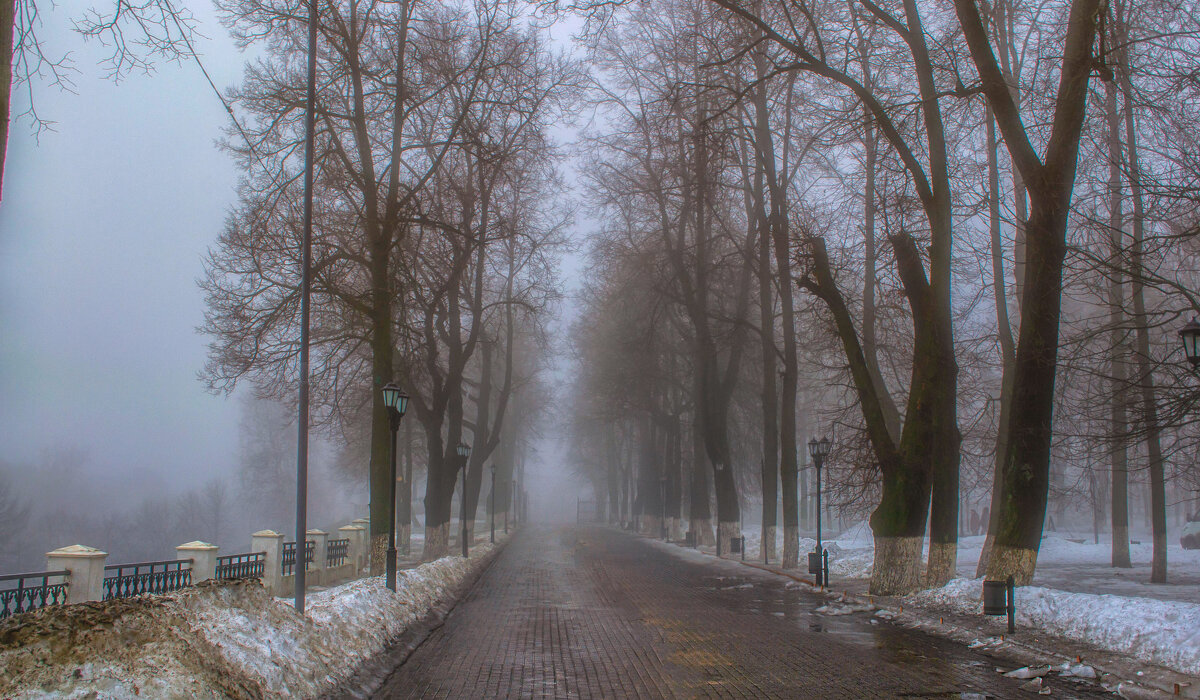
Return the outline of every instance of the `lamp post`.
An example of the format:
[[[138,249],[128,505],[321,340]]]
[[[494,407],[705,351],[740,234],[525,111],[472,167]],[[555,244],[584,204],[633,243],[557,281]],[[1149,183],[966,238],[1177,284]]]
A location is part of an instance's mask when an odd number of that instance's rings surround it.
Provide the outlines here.
[[[1178,331],[1181,339],[1186,357],[1193,369],[1200,368],[1200,319],[1194,318]]]
[[[821,471],[823,462],[831,450],[831,441],[826,437],[818,439],[814,437],[808,443],[809,451],[814,463],[816,474],[817,513],[815,554],[816,560],[815,572],[813,557],[810,555],[810,572],[816,575],[818,585],[827,585],[827,574],[821,564],[821,559],[824,553],[822,546],[822,536]]]
[[[391,434],[390,451],[390,480],[389,517],[390,523],[386,567],[386,585],[391,591],[396,591],[397,553],[395,542],[396,518],[396,469],[397,451],[396,447],[398,430],[402,419],[405,415],[410,397],[395,383],[390,382],[381,389],[384,404],[388,411]]]
[[[461,458],[462,484],[460,503],[461,538],[462,544],[462,556],[465,558],[469,557],[469,551],[467,539],[466,510],[466,489],[467,467],[472,448],[464,442],[460,442],[457,447],[457,454]]]
[[[668,478],[664,475],[660,479],[660,527],[662,539],[667,540],[668,536],[666,520],[666,502]]]
[[[494,463],[491,466],[491,485],[489,497],[490,497],[490,542],[494,545],[495,539],[495,498],[496,476],[496,467]]]
[[[508,535],[509,521],[509,510],[511,509],[512,495],[512,479],[508,479],[504,482],[506,487],[506,509],[504,515],[504,533]]]

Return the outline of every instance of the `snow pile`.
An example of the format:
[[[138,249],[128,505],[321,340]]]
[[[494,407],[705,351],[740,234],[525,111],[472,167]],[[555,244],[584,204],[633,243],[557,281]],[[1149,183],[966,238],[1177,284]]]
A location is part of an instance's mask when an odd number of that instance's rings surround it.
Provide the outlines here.
[[[331,689],[453,591],[456,586],[487,559],[493,545],[480,545],[470,560],[450,556],[398,574],[396,594],[387,589],[381,576],[361,579],[307,596],[308,616],[298,615],[290,601],[269,596],[258,582],[204,583],[174,594],[51,609],[28,616],[25,627],[42,628],[29,633],[9,624],[0,629],[0,696],[81,698],[190,697],[313,697]]]
[[[1052,589],[1028,586],[1016,590],[1016,617],[1018,625],[1040,628],[1052,633],[1173,669],[1188,674],[1200,674],[1200,605],[1188,603],[1104,594],[1073,593]],[[982,579],[955,579],[943,587],[913,594],[907,598],[917,603],[945,607],[965,614],[981,614]]]

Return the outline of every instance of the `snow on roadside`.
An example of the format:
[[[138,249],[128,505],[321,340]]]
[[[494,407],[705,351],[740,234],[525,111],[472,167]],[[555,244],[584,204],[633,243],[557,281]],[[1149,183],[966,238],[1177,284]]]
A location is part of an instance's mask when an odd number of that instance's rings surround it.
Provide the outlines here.
[[[1,695],[8,697],[106,698],[163,697],[313,697],[331,689],[444,598],[487,559],[493,545],[477,545],[470,559],[447,557],[398,573],[396,594],[386,588],[383,577],[364,578],[308,595],[308,616],[297,614],[290,600],[270,597],[258,583],[203,584],[166,596],[131,599],[120,612],[80,632],[82,642],[66,656],[55,653],[54,642],[0,647]],[[140,636],[134,653],[117,652],[132,628]]]
[[[1029,585],[1016,590],[1016,621],[1021,626],[1041,628],[1051,633],[1131,656],[1187,674],[1200,675],[1200,605],[1188,603],[1104,594],[1072,593]],[[941,588],[918,592],[905,598],[917,604],[946,608],[965,614],[981,614],[982,579],[956,579]]]

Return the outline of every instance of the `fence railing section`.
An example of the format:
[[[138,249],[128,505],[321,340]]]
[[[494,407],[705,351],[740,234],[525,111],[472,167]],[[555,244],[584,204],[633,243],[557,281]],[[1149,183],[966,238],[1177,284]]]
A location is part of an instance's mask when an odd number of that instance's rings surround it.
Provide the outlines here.
[[[44,607],[65,603],[67,595],[69,572],[64,570],[4,575],[0,577],[0,620],[13,615],[38,609]],[[64,578],[52,584],[51,579]]]
[[[282,574],[286,576],[294,574],[296,561],[296,542],[284,542],[282,556]],[[305,570],[308,571],[308,565],[313,563],[314,555],[315,543],[311,541],[306,541],[305,565]]]
[[[190,585],[191,581],[191,559],[113,565],[105,566],[106,574],[103,585],[103,599],[126,598],[146,593],[161,594],[171,592]]]
[[[326,567],[337,567],[344,564],[348,556],[350,541],[349,539],[328,540],[327,547]]]
[[[215,570],[215,579],[224,580],[254,578],[263,578],[266,552],[249,553],[217,557],[217,564]]]

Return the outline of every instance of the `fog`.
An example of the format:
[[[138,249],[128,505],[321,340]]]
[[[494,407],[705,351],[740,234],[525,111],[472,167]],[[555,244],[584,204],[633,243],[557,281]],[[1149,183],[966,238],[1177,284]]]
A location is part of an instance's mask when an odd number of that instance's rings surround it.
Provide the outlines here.
[[[30,531],[66,512],[109,519],[155,505],[177,513],[186,494],[200,495],[210,483],[224,484],[231,509],[228,532],[205,534],[239,548],[250,534],[233,530],[266,526],[247,516],[255,507],[239,496],[239,429],[250,401],[242,387],[231,396],[211,395],[197,376],[205,361],[207,339],[195,331],[203,319],[204,301],[195,281],[202,273],[202,257],[221,229],[240,174],[232,160],[215,146],[228,122],[226,112],[195,64],[158,63],[154,75],[131,75],[118,84],[106,79],[104,46],[86,44],[69,29],[75,7],[42,7],[41,35],[50,56],[70,53],[75,67],[71,92],[47,85],[15,86],[0,223],[0,475],[31,508]],[[556,426],[550,426],[530,459],[528,482],[538,518],[573,519],[576,485],[555,466],[566,452]],[[332,474],[335,449],[317,439],[313,450],[312,526],[330,525],[320,519],[365,516],[365,486]],[[196,45],[214,82],[221,88],[238,83],[246,55],[238,51],[208,5],[192,6],[204,38]],[[0,568],[40,566],[41,547],[75,543],[29,536],[25,547],[4,552]],[[130,556],[169,556],[114,539],[130,524],[114,526],[81,544],[124,551]],[[294,507],[294,479],[290,478],[273,498],[285,512]],[[31,87],[38,117],[52,123],[39,133],[29,115]],[[294,473],[294,424],[288,455]],[[292,522],[270,524],[291,533]]]

